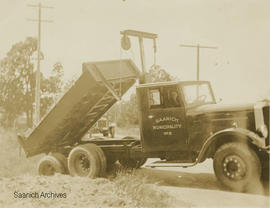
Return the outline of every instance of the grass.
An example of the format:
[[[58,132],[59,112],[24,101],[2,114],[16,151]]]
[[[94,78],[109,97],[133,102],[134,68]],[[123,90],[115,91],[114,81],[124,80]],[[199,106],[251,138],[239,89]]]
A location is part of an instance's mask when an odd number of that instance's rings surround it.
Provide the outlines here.
[[[147,177],[137,173],[135,170],[127,172],[126,170],[120,170],[117,174],[114,180],[116,190],[115,191],[118,196],[127,199],[125,200],[135,207],[154,207],[158,208],[167,207],[172,203],[172,197],[164,191],[156,184],[150,184]]]
[[[155,184],[148,184],[146,176],[143,178],[134,172],[129,172],[121,171],[116,174],[116,177],[110,179],[104,178],[91,179],[82,177],[73,177],[66,175],[56,175],[52,177],[38,176],[33,176],[27,175],[8,178],[0,178],[1,183],[0,190],[0,207],[26,207],[30,208],[39,207],[44,207],[48,208],[57,207],[86,207],[90,208],[95,207],[112,207],[135,208],[141,208],[145,207],[150,208],[156,208],[171,207],[172,197]],[[13,197],[14,191],[21,192],[36,192],[40,194],[42,192],[53,192],[65,194],[67,198],[43,199],[45,198],[33,199],[16,199]]]
[[[36,175],[37,173],[36,169],[36,165],[41,156],[38,156],[27,159],[23,151],[17,141],[17,136],[15,132],[11,130],[5,130],[0,128],[0,177],[6,177],[17,176],[27,174]]]

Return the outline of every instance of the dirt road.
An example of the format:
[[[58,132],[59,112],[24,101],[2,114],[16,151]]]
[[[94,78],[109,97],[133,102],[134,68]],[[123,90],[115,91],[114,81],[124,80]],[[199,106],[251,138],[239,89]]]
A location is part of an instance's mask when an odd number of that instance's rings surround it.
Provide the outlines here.
[[[177,205],[177,200],[182,200],[189,204],[192,207],[261,207],[270,207],[269,187],[264,186],[254,187],[254,193],[252,194],[231,192],[223,190],[218,184],[215,177],[212,166],[212,160],[208,160],[203,163],[193,167],[187,168],[144,168],[140,170],[142,174],[147,175],[151,180],[154,183],[159,181],[163,188],[165,190],[176,198],[175,204]],[[148,160],[147,163],[148,164],[155,160]]]

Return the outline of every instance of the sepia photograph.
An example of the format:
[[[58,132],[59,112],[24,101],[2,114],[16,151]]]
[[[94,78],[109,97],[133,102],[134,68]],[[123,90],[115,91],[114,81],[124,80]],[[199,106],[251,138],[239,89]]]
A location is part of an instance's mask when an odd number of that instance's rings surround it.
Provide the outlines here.
[[[270,208],[269,168],[270,139],[270,0],[262,0],[78,0],[0,0],[0,208],[210,208]]]

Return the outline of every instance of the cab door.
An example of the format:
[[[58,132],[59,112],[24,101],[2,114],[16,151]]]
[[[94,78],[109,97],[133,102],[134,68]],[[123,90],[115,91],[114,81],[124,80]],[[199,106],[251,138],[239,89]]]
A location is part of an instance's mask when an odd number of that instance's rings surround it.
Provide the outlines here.
[[[181,98],[181,92],[177,84],[176,85],[168,86],[148,87],[147,91],[147,96],[143,99],[147,99],[144,101],[147,102],[145,114],[142,119],[143,120],[142,124],[143,138],[144,149],[146,152],[171,151],[187,151],[187,141],[188,137],[186,125],[186,121],[185,110],[184,105]]]

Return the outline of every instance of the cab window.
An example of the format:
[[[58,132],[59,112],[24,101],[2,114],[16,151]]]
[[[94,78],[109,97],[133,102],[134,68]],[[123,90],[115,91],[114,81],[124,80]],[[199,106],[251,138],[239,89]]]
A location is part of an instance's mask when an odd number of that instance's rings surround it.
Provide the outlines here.
[[[161,96],[160,89],[150,89],[149,92],[149,100],[150,108],[156,108],[161,107]]]
[[[182,106],[180,101],[179,92],[176,86],[170,86],[168,87],[164,87],[164,99],[165,107],[180,107]]]

